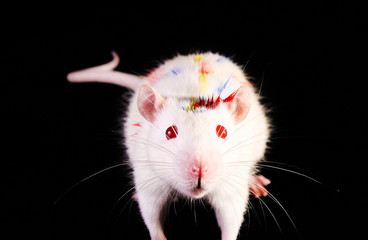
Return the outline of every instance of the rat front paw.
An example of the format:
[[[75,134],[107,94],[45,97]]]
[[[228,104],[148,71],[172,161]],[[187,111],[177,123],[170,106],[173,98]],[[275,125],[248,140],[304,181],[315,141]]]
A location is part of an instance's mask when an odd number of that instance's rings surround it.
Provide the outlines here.
[[[270,180],[266,178],[262,175],[256,175],[252,177],[249,184],[249,186],[250,190],[255,197],[258,198],[261,196],[267,196],[268,192],[265,186],[269,185],[271,182]]]

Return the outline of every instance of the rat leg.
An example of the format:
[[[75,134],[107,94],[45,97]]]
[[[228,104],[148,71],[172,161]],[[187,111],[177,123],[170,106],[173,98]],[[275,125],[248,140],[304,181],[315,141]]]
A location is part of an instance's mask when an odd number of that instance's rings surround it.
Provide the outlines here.
[[[265,186],[269,185],[271,182],[270,180],[266,178],[262,175],[253,175],[249,183],[249,188],[252,194],[257,198],[258,198],[261,196],[267,196],[268,192]]]
[[[151,186],[146,188],[141,188],[137,187],[138,191],[135,195],[135,198],[138,202],[141,212],[142,216],[151,236],[151,240],[166,240],[163,230],[163,220],[164,222],[163,213],[164,208],[168,195],[168,190],[163,186],[155,184],[155,186]]]
[[[235,186],[230,188],[231,187],[222,188],[221,191],[215,193],[210,196],[209,199],[210,202],[214,208],[216,215],[217,221],[220,227],[221,231],[221,240],[237,240],[238,233],[243,221],[243,217],[246,210],[247,203],[248,201],[249,189],[240,189],[239,186]]]

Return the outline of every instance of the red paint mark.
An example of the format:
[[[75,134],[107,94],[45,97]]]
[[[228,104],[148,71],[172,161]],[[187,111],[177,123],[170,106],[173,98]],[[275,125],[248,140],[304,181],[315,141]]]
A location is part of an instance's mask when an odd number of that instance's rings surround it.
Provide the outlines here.
[[[130,135],[130,137],[133,137],[138,135],[138,132],[135,133]]]
[[[205,61],[201,61],[201,66],[200,71],[201,75],[208,74],[210,73],[210,71],[208,67],[208,63]]]
[[[227,130],[224,126],[220,125],[217,125],[216,130],[217,136],[224,139],[227,137]]]
[[[136,123],[134,124],[133,125],[133,126],[142,127],[141,123]]]
[[[214,109],[222,102],[226,103],[229,102],[233,101],[233,100],[236,95],[238,91],[236,91],[230,95],[225,99],[221,99],[219,95],[215,100],[213,97],[206,99],[200,98],[193,100],[190,106],[191,108],[196,109],[201,107],[205,107],[208,109]]]
[[[234,98],[238,91],[238,90],[234,92],[225,99],[224,98],[223,102],[229,102],[233,101]]]

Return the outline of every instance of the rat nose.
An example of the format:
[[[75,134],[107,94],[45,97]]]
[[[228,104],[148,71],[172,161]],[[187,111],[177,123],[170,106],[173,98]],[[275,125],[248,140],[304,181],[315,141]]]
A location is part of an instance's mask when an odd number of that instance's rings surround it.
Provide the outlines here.
[[[208,171],[208,165],[203,163],[194,163],[192,166],[191,170],[191,174],[195,176],[195,177],[202,178],[203,176],[207,175]]]

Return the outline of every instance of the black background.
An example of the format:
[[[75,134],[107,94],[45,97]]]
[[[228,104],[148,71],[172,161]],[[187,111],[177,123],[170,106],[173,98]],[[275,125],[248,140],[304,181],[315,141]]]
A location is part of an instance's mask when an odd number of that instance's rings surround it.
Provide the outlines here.
[[[233,57],[236,62],[246,66],[246,70],[262,93],[265,103],[272,107],[271,115],[276,130],[267,159],[284,164],[273,164],[317,179],[322,185],[298,174],[264,168],[261,172],[272,180],[269,190],[284,207],[268,197],[262,199],[267,206],[252,198],[253,209],[246,215],[239,239],[350,239],[364,236],[367,212],[366,140],[367,136],[366,77],[363,73],[366,61],[365,12],[363,7],[338,1],[330,3],[323,2],[293,5],[258,1],[258,4],[238,3],[212,3],[152,5],[141,4],[104,9],[64,10],[60,8],[11,10],[4,10],[1,21],[4,42],[1,55],[6,59],[2,66],[5,73],[1,80],[1,110],[3,133],[2,177],[1,186],[4,203],[0,216],[8,240],[34,236],[44,239],[148,239],[148,233],[140,217],[136,203],[129,201],[131,194],[117,200],[131,187],[126,167],[118,167],[88,179],[63,195],[67,189],[86,177],[105,168],[119,163],[126,157],[119,133],[121,121],[127,102],[127,89],[105,84],[71,84],[66,81],[66,73],[111,61],[111,50],[115,50],[122,60],[116,70],[137,74],[145,74],[162,60],[172,57],[178,53],[184,54],[209,50]],[[220,239],[220,232],[210,208],[196,204],[195,208],[179,202],[171,210],[165,229],[168,239]],[[283,208],[287,211],[295,225],[289,219]]]

